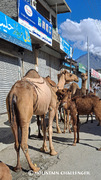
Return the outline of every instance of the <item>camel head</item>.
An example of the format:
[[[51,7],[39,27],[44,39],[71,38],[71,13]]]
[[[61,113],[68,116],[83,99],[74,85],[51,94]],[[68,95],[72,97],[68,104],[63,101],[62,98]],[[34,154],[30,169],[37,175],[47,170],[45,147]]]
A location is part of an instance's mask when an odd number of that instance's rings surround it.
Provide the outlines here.
[[[87,80],[88,78],[88,77],[87,73],[81,73],[81,76],[82,80]]]
[[[64,96],[62,100],[61,101],[60,106],[64,108],[65,109],[69,109],[71,102],[71,91],[68,91]]]
[[[79,81],[78,77],[74,74],[71,73],[66,70],[64,70],[59,73],[61,74],[57,74],[58,80],[58,82],[60,78],[63,74],[64,75],[65,83],[66,84],[73,81],[78,82]]]
[[[66,84],[73,81],[78,82],[79,80],[77,76],[76,75],[69,72],[65,70],[63,71],[65,72],[63,72],[65,76],[65,83],[66,81],[65,85]]]

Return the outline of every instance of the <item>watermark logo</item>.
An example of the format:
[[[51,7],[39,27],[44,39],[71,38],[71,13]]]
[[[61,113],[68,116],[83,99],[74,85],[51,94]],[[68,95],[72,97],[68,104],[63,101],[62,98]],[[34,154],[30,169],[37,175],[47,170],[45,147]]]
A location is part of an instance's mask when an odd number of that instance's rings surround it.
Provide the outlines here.
[[[45,171],[33,172],[31,169],[28,173],[29,176],[33,176],[35,174],[39,176],[43,175],[46,176],[51,176],[49,175],[53,176],[57,175],[64,176],[74,176],[78,175],[83,176],[89,176],[90,174],[90,172],[88,171]]]

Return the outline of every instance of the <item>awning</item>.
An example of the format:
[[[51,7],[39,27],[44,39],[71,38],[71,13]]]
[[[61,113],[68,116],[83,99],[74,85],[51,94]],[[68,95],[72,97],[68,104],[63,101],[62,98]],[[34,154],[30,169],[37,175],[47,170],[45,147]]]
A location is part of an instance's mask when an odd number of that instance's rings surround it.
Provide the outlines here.
[[[0,38],[1,38],[12,43],[24,48],[29,50],[32,51],[32,46],[30,37],[29,30],[24,27],[12,19],[6,15],[4,13],[0,12]]]
[[[56,14],[64,13],[71,12],[71,10],[69,6],[68,5],[65,0],[46,0],[46,1],[51,8],[56,12],[58,13]]]

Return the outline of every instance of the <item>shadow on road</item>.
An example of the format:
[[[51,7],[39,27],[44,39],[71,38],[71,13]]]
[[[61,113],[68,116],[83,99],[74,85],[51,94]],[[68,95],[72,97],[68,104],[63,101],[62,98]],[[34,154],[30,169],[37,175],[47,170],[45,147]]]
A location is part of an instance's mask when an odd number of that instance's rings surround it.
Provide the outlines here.
[[[13,134],[10,127],[4,127],[0,128],[0,142],[2,142],[4,144],[10,144],[14,142],[14,139]]]
[[[80,132],[88,133],[91,134],[101,136],[101,126],[97,126],[98,122],[99,121],[94,120],[92,124],[91,121],[88,121],[88,123],[82,124],[80,127]]]

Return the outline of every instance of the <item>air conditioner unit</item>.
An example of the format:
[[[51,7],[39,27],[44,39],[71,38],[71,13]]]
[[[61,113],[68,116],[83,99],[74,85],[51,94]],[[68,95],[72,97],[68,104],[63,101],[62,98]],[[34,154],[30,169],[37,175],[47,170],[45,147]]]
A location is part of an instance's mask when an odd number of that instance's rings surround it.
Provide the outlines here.
[[[37,4],[36,0],[32,0],[32,6],[35,10],[36,8],[36,4]]]

